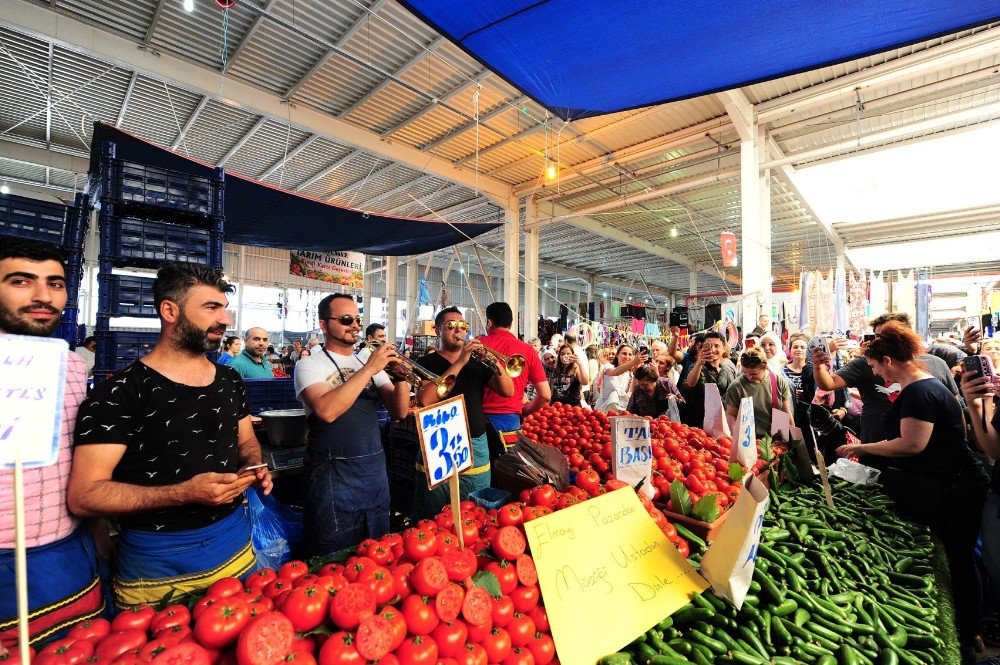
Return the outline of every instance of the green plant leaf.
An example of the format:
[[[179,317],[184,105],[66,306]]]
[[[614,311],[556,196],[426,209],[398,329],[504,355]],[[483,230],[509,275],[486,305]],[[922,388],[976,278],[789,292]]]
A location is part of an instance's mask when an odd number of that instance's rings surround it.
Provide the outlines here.
[[[692,505],[688,491],[681,481],[675,479],[671,484],[670,491],[671,501],[675,511],[682,515],[691,516]]]
[[[773,440],[769,435],[764,437],[760,440],[759,449],[760,458],[768,462],[770,462],[773,458],[772,446]]]
[[[718,506],[716,502],[716,494],[712,493],[704,496],[695,503],[691,512],[691,516],[699,520],[710,523],[715,521],[719,515]]]
[[[480,571],[472,576],[473,585],[484,588],[493,597],[500,597],[502,594],[499,582],[494,574],[486,571]]]
[[[729,466],[729,473],[732,480],[735,483],[741,482],[745,475],[745,471],[741,464],[737,462],[731,462]]]

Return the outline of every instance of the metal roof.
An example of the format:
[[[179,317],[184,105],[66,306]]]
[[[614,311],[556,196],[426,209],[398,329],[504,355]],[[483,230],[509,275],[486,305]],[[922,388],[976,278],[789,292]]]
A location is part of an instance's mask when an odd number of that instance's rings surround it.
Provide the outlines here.
[[[140,136],[242,174],[364,210],[457,221],[493,220],[503,215],[489,188],[496,183],[538,203],[541,259],[547,265],[687,293],[691,266],[697,266],[699,293],[739,289],[720,278],[718,232],[740,228],[739,138],[720,98],[714,95],[568,123],[549,117],[539,105],[488,71],[392,0],[242,0],[225,14],[210,0],[197,0],[195,12],[184,12],[181,0],[134,0],[125,4],[94,0],[5,0],[0,6],[0,178],[69,192],[84,180],[57,158],[86,155],[93,119],[113,122]],[[1000,119],[1000,27],[985,26],[901,49],[742,88],[773,140],[769,159],[787,158],[797,166]],[[996,209],[825,228],[775,168],[771,171],[772,261],[776,288],[796,285],[798,270],[832,266],[838,240],[850,247],[1000,227]],[[96,28],[108,41],[125,40],[128,50],[61,36],[66,25]],[[137,62],[148,53],[183,62],[175,74],[155,72]],[[229,90],[245,83],[263,100],[257,109],[231,99]],[[296,119],[305,111],[317,111],[357,137]],[[502,257],[503,234],[495,232],[476,241]],[[502,271],[502,261],[483,256],[488,268]],[[551,162],[559,177],[548,181],[543,171]],[[399,161],[400,149],[417,157]]]

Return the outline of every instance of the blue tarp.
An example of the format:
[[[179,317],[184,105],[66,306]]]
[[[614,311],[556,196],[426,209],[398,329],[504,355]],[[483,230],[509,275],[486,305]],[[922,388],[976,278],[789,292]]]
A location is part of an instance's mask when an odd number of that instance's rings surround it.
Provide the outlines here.
[[[663,0],[400,0],[404,6],[489,68],[561,118],[572,119],[609,113],[739,87],[904,46],[1000,19],[999,0],[882,0],[875,2],[840,0],[773,0],[765,3],[742,0],[697,0],[683,3]]]
[[[228,242],[250,246],[321,251],[348,250],[383,256],[400,256],[420,254],[456,244],[497,228],[500,223],[450,223],[377,215],[341,207],[256,181],[237,174],[227,173],[225,185],[225,214],[224,239]],[[207,177],[214,176],[214,167],[163,148],[109,125],[95,122],[91,148],[90,175],[99,174],[101,146],[106,140],[116,143],[116,157],[131,162]]]

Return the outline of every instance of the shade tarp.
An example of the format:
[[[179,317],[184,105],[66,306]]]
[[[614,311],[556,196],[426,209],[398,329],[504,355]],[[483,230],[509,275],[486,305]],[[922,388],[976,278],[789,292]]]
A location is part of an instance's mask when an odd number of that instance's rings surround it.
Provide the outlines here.
[[[224,237],[227,242],[251,246],[319,251],[357,251],[372,255],[397,256],[420,254],[457,244],[497,228],[501,223],[450,223],[433,220],[420,220],[380,215],[341,207],[232,173],[227,172],[225,184],[225,216]],[[90,161],[90,174],[98,175],[102,143],[112,141],[116,146],[116,158],[131,162],[207,177],[214,176],[214,167],[146,141],[112,126],[99,122],[94,124]]]
[[[866,56],[1000,19],[1000,3],[995,0],[880,0],[876,2],[852,0],[776,0],[750,3],[743,0],[695,0],[688,2],[654,0],[400,0],[404,6],[492,70],[564,120],[609,113],[729,89]]]

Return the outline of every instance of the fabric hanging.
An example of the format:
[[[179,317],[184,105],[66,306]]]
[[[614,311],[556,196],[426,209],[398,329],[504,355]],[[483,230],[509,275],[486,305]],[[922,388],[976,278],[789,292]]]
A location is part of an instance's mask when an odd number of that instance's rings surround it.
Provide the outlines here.
[[[893,285],[893,311],[908,314],[913,322],[916,317],[915,284],[915,278],[912,270],[905,275],[897,271],[897,280]]]
[[[820,291],[822,287],[821,280],[821,271],[813,271],[810,276],[809,283],[809,289],[807,307],[810,324],[810,334],[814,334],[820,331],[820,323],[818,318],[819,308]]]
[[[622,303],[618,301],[611,301],[611,318],[621,318],[621,311]]]
[[[837,337],[846,337],[847,331],[849,327],[849,313],[847,297],[846,276],[845,270],[841,267],[837,267],[834,272],[834,313],[833,330]]]
[[[652,338],[658,338],[660,335],[660,330],[658,324],[654,323],[647,323],[645,327],[645,334]]]
[[[858,275],[851,271],[848,276],[849,318],[849,328],[853,337],[859,339],[864,333],[867,326],[866,308],[867,304],[867,290],[866,277],[864,272]]]
[[[966,316],[978,316],[984,311],[983,298],[983,289],[977,285],[971,285],[968,290],[965,308],[966,312]]]
[[[869,306],[867,314],[869,319],[875,318],[888,311],[888,293],[886,284],[884,280],[884,274],[871,271],[869,283]]]
[[[930,324],[929,310],[931,299],[931,285],[927,283],[918,283],[915,289],[916,321],[915,319],[916,330],[919,335],[926,338],[929,332],[929,322]]]
[[[645,333],[645,320],[633,318],[631,324],[631,332],[635,334],[641,335]]]
[[[833,331],[834,327],[834,316],[835,312],[834,293],[834,270],[828,272],[828,276],[824,278],[822,272],[818,272],[818,277],[816,323],[814,327],[816,333],[824,333]]]
[[[799,332],[808,332],[810,329],[811,322],[809,307],[809,297],[812,277],[812,273],[806,272],[800,273],[799,289],[800,295],[799,315],[798,328]]]

